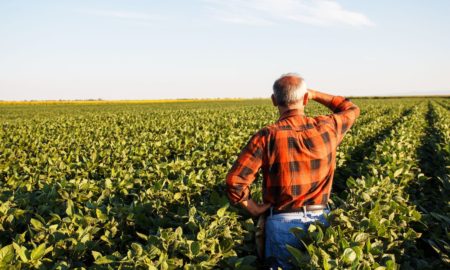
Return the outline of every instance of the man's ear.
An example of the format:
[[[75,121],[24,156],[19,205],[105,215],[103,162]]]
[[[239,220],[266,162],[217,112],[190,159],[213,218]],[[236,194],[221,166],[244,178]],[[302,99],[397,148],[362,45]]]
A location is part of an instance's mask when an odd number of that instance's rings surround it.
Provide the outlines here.
[[[308,92],[304,95],[303,100],[303,106],[306,106],[309,100],[309,93]]]
[[[273,106],[277,107],[278,105],[276,100],[274,94],[271,95],[271,101],[272,99]]]

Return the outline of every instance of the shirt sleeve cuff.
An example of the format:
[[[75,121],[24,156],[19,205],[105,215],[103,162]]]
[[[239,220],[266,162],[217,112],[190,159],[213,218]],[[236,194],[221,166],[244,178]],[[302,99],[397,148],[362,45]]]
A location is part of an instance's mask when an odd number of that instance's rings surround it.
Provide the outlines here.
[[[236,205],[242,202],[250,199],[251,197],[250,191],[248,187],[243,188],[240,192],[239,191],[240,195],[237,194],[236,189],[237,188],[231,187],[229,186],[227,190],[228,198],[230,202],[232,205]]]

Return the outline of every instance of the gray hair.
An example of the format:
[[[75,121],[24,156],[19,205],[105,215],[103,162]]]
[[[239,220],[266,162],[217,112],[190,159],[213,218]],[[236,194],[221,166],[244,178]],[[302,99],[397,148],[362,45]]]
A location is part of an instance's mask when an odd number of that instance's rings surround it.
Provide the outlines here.
[[[274,82],[273,89],[274,96],[277,103],[282,106],[287,106],[295,103],[303,99],[304,96],[307,92],[307,87],[305,82],[303,78],[299,75],[295,73],[288,73],[283,75]]]

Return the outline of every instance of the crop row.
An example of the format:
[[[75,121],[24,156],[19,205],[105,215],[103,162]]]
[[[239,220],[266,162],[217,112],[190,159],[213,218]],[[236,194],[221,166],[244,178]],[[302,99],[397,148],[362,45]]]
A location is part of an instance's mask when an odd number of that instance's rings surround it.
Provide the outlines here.
[[[421,223],[414,224],[413,228],[423,235],[417,240],[417,248],[419,252],[429,268],[445,268],[450,266],[450,236],[447,229],[450,228],[450,207],[449,205],[450,183],[449,177],[450,173],[450,128],[448,123],[449,111],[434,102],[428,104],[428,111],[426,116],[427,124],[425,135],[422,139],[422,145],[418,150],[420,157],[420,165],[424,175],[411,185],[409,189],[410,199],[418,208],[422,215]]]
[[[337,168],[335,174],[334,187],[334,194],[338,194],[345,189],[346,181],[350,176],[356,177],[363,174],[368,169],[361,165],[361,163],[375,146],[379,142],[383,141],[386,137],[390,135],[390,131],[395,128],[396,124],[402,120],[401,116],[409,114],[411,110],[402,106],[397,106],[382,110],[382,114],[380,115],[374,114],[363,126],[359,123],[347,133],[345,139],[338,148],[337,157]]]

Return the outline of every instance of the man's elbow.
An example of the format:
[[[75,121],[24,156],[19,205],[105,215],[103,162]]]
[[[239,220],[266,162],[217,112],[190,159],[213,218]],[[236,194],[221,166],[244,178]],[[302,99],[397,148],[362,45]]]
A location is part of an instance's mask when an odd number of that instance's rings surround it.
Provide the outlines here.
[[[359,117],[360,113],[360,108],[356,105],[354,103],[353,107],[354,106],[353,110],[355,115],[355,119]]]
[[[227,188],[233,184],[233,180],[234,176],[233,172],[229,171],[231,172],[228,172],[225,179],[226,181],[225,180],[227,187]]]
[[[226,191],[227,197],[230,203],[230,204],[235,205],[237,204],[239,199],[238,198],[236,195],[236,189],[233,183],[233,178],[234,178],[232,173],[228,173],[226,177]]]
[[[248,188],[241,184],[236,184],[235,181],[234,177],[232,174],[228,174],[226,178],[226,191],[229,202],[233,205],[237,205],[237,204],[245,199],[248,195]]]

